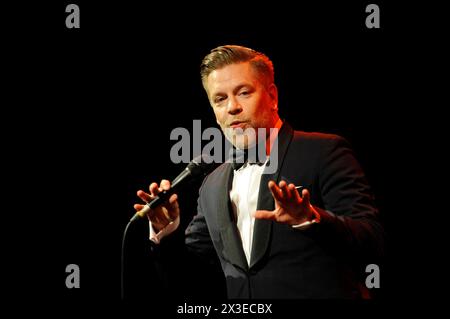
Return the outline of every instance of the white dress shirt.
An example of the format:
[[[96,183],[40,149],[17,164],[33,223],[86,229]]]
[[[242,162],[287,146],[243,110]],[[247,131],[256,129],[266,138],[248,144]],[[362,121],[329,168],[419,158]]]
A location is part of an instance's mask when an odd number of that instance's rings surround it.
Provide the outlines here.
[[[232,205],[233,212],[237,218],[237,226],[239,230],[244,251],[248,264],[250,264],[255,219],[251,214],[256,211],[259,193],[261,177],[268,160],[268,157],[265,164],[247,163],[234,172],[232,187],[229,194]],[[271,132],[270,139],[270,146],[271,148],[282,125],[281,119],[279,119],[275,126],[276,129]]]
[[[248,264],[250,264],[250,260],[255,219],[251,214],[256,211],[259,189],[261,178],[265,165],[245,163],[242,167],[235,171],[231,190],[229,194],[232,205],[233,212],[237,218],[237,224],[241,237],[243,248]]]

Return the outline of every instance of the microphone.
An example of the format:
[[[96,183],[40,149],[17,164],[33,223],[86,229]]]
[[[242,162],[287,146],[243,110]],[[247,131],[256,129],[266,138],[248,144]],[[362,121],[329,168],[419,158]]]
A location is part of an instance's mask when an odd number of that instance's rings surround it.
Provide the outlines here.
[[[194,158],[180,174],[172,181],[170,190],[167,191],[165,190],[159,193],[152,201],[147,203],[144,208],[139,211],[130,219],[130,223],[141,218],[145,217],[148,212],[153,209],[162,204],[178,189],[182,187],[189,182],[205,176],[209,174],[216,166],[216,163],[214,163],[212,158],[205,154],[203,154]]]

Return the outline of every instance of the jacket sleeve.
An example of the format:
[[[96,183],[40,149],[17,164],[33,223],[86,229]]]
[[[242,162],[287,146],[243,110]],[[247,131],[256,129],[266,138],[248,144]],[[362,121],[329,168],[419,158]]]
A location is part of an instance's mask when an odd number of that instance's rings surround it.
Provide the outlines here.
[[[209,264],[217,264],[218,260],[205,218],[202,212],[201,201],[199,196],[197,210],[197,214],[193,218],[186,229],[185,234],[185,242],[187,251],[191,254],[197,256],[195,257]]]
[[[319,185],[323,207],[315,207],[321,216],[321,225],[317,229],[324,244],[344,256],[357,259],[366,263],[377,260],[384,255],[384,231],[379,219],[379,212],[375,205],[374,197],[362,169],[357,161],[351,148],[346,140],[338,136],[333,136],[322,149],[322,153],[319,174]]]

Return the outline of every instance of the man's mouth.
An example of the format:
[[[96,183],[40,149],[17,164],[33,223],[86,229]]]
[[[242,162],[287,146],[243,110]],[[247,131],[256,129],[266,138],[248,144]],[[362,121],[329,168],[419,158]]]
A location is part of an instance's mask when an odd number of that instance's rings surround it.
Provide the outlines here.
[[[235,129],[235,128],[239,128],[243,129],[245,127],[246,123],[245,121],[234,121],[229,124],[229,127]]]

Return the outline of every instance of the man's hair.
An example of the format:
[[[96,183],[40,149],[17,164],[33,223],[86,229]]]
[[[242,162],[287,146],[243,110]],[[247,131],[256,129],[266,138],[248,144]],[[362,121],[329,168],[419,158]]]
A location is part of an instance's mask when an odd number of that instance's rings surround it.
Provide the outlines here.
[[[262,53],[246,47],[235,45],[223,45],[225,46],[220,46],[211,50],[209,54],[205,56],[201,64],[200,72],[203,85],[206,89],[205,83],[208,76],[212,71],[223,68],[228,65],[240,63],[249,62],[253,68],[261,78],[262,81],[266,86],[274,82],[274,70],[272,61],[264,54]]]

